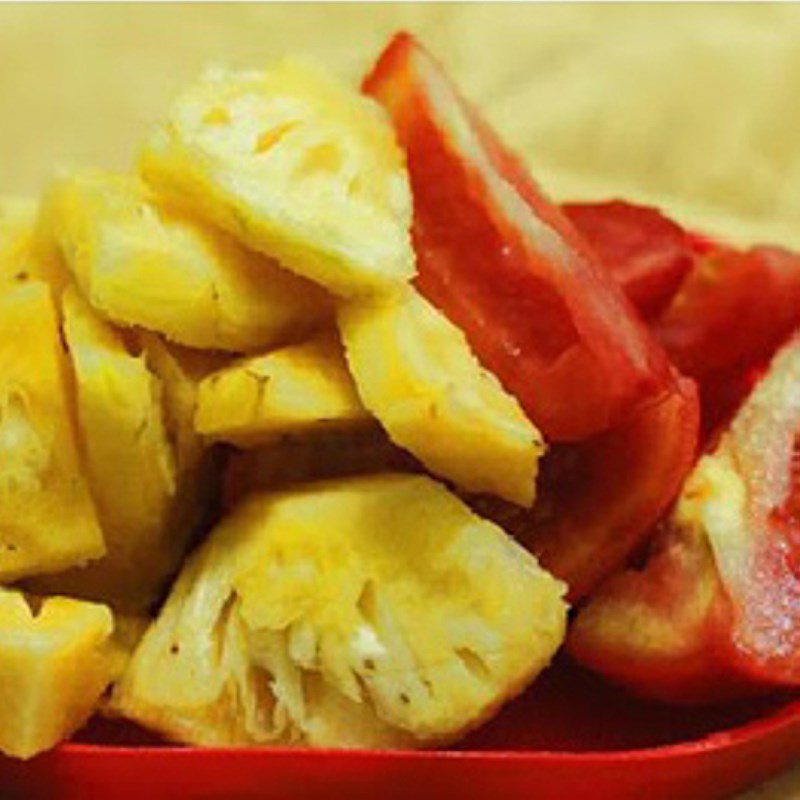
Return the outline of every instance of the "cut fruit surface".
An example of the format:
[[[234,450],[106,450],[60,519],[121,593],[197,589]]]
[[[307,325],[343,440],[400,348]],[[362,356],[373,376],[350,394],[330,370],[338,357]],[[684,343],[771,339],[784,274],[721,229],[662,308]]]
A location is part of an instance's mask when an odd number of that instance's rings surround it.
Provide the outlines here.
[[[333,334],[320,337],[308,343],[291,346],[239,361],[205,378],[199,387],[195,424],[196,430],[213,441],[222,441],[243,447],[251,447],[268,442],[286,434],[312,434],[330,430],[369,425],[371,418],[360,399],[346,365],[338,337]]]
[[[781,349],[714,449],[700,461],[685,486],[675,511],[642,570],[624,573],[610,581],[578,616],[570,638],[571,651],[584,663],[641,692],[676,701],[702,702],[777,686],[800,685],[800,582],[797,578],[796,453],[797,432],[800,427],[800,340],[796,337]]]
[[[45,201],[43,219],[81,290],[95,309],[116,323],[127,326],[139,326],[159,332],[175,342],[193,347],[239,351],[257,350],[311,331],[331,318],[330,302],[321,290],[281,269],[272,260],[244,249],[227,234],[201,224],[177,205],[165,202],[136,177],[99,172],[88,172],[54,182]]]
[[[694,265],[695,257],[688,233],[654,208],[618,201],[568,204],[563,206],[564,212],[595,251],[604,265],[640,313],[646,318],[653,318],[665,309],[680,288],[683,281]]]
[[[414,199],[413,237],[418,260],[418,289],[464,331],[479,360],[499,378],[549,440],[580,440],[625,421],[641,406],[659,396],[670,382],[668,361],[618,287],[560,209],[545,198],[522,165],[456,91],[438,64],[410,35],[400,33],[391,42],[364,83],[364,90],[387,107],[407,156]]]
[[[106,606],[61,597],[29,601],[19,592],[0,588],[0,752],[19,758],[29,758],[56,745],[84,724],[99,704],[101,696],[112,680],[119,676],[125,662],[124,644],[114,638],[115,623],[111,611]]]
[[[3,282],[8,281],[23,282],[30,276],[26,265],[30,258],[33,234],[37,212],[36,202],[32,199],[17,197],[0,197],[0,278]]]
[[[199,744],[262,744],[383,747],[412,746],[448,740],[481,721],[532,679],[551,658],[563,637],[566,607],[561,598],[563,587],[497,527],[478,518],[440,485],[422,476],[384,475],[314,484],[281,493],[254,495],[227,518],[189,561],[158,619],[147,633],[117,691],[114,704],[121,713],[172,738]]]
[[[74,397],[60,340],[55,308],[48,287],[42,282],[32,281],[0,292],[0,450],[3,454],[0,466],[0,579],[7,580],[45,572],[52,572],[100,557],[105,551],[102,534],[83,473],[76,442],[72,405]]]
[[[68,278],[66,270],[53,247],[48,243],[39,226],[39,206],[33,199],[18,197],[0,197],[0,281],[19,284],[31,280],[43,280],[58,290],[63,287]]]
[[[264,72],[211,71],[177,101],[168,119],[148,140],[141,159],[142,175],[158,189],[234,235],[253,248],[279,259],[283,266],[346,296],[397,286],[414,275],[414,259],[410,241],[411,201],[403,154],[380,107],[310,66],[284,60]]]
[[[75,374],[78,417],[91,491],[96,504],[107,551],[103,558],[83,568],[34,582],[34,589],[67,593],[110,603],[116,608],[137,611],[144,609],[155,600],[166,578],[176,569],[186,537],[180,530],[166,530],[167,517],[177,491],[175,456],[166,434],[162,406],[162,389],[158,378],[148,370],[144,357],[129,352],[121,335],[95,313],[74,288],[64,294],[64,330]]]
[[[699,412],[696,388],[691,380],[676,377],[673,389],[659,401],[643,409],[627,423],[582,443],[556,445],[543,460],[537,504],[532,510],[521,510],[479,497],[474,505],[479,511],[496,520],[539,558],[544,566],[568,584],[570,600],[575,601],[586,596],[623,566],[650,534],[652,527],[669,508],[696,459],[698,442]]]
[[[492,494],[528,507],[534,499],[538,461],[545,451],[543,439],[512,396],[505,391],[495,377],[478,363],[462,332],[412,288],[385,299],[347,304],[339,310],[339,324],[348,362],[363,402],[396,444],[412,453],[432,472],[469,491]]]
[[[708,432],[729,419],[752,388],[754,374],[763,371],[774,353],[800,323],[800,255],[772,247],[756,247],[746,251],[740,251],[710,243],[703,243],[694,268],[665,312],[652,323],[653,330],[678,368],[698,381],[703,401],[704,426]]]

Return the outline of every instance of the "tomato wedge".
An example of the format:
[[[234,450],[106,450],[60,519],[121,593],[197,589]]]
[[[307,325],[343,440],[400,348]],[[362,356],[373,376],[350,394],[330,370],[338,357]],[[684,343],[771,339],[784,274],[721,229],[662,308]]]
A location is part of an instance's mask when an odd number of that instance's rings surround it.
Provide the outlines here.
[[[800,333],[780,350],[711,453],[702,458],[688,480],[664,533],[643,570],[628,572],[611,580],[579,615],[570,635],[570,650],[581,662],[640,692],[675,701],[704,702],[760,688],[800,685],[800,393]]]
[[[497,521],[537,556],[545,567],[568,584],[570,601],[574,602],[590,593],[604,580],[623,567],[673,501],[695,460],[698,440],[699,410],[696,387],[691,380],[676,377],[672,390],[621,426],[581,443],[556,445],[544,459],[536,507],[530,512],[484,498],[477,502],[478,510]]]
[[[707,237],[687,232],[653,208],[617,201],[605,203],[565,204],[564,211],[598,254],[602,262],[650,325],[652,331],[680,370],[700,383],[704,428],[708,433],[729,418],[748,393],[773,353],[800,323],[800,255],[775,247],[755,247],[745,252],[724,246]]]
[[[418,289],[463,330],[478,358],[518,400],[550,441],[577,441],[622,423],[640,407],[667,392],[671,379],[667,357],[646,330],[628,301],[563,212],[544,197],[519,161],[460,96],[433,58],[408,33],[395,36],[364,83],[364,90],[387,108],[407,157],[415,205],[413,235],[418,261]]]
[[[689,235],[678,225],[653,208],[620,201],[589,203],[565,204],[562,209],[595,251],[603,264],[644,318],[653,318],[662,312],[670,302],[693,266],[695,255]]]
[[[758,373],[775,351],[800,323],[800,256],[776,247],[756,247],[743,252],[699,240],[700,255],[697,264],[664,314],[652,323],[652,330],[679,369],[698,380],[703,395],[704,427],[710,429],[729,417],[752,386],[752,377]]]

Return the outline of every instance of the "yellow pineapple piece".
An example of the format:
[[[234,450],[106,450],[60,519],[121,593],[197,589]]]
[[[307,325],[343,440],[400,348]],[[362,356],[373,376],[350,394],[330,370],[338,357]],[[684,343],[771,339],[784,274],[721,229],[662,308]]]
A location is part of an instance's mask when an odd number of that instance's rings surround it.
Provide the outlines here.
[[[428,477],[388,474],[312,484],[283,492],[254,495],[227,517],[186,564],[164,608],[140,644],[111,702],[115,710],[173,739],[203,745],[268,744],[329,746],[410,747],[451,740],[488,717],[518,692],[547,664],[565,635],[564,585],[540,568],[535,559],[494,524],[479,518],[443,487]]]
[[[161,380],[165,429],[175,454],[177,490],[166,524],[166,530],[171,531],[180,545],[177,551],[182,554],[186,540],[209,522],[220,494],[221,462],[220,454],[195,430],[194,423],[200,382],[208,375],[231,361],[230,354],[189,349],[165,342],[159,335],[143,331],[139,337],[148,367]]]
[[[359,398],[343,357],[340,343],[334,335],[327,335],[309,342],[276,350],[264,355],[245,359],[209,376],[200,384],[195,424],[197,430],[212,440],[228,442],[243,447],[250,447],[267,442],[287,433],[304,433],[369,424],[371,418]]]
[[[61,597],[29,601],[19,592],[0,588],[0,753],[20,758],[29,758],[56,745],[83,725],[99,705],[104,690],[122,673],[130,650],[135,643],[140,625],[125,623],[117,636],[114,618],[109,608],[103,605]]]
[[[101,532],[79,459],[71,406],[72,391],[58,331],[55,308],[48,287],[43,282],[32,281],[0,291],[0,484],[0,579],[9,580],[43,572],[52,572],[102,556],[105,551]]]
[[[106,557],[85,567],[32,583],[36,591],[59,592],[108,602],[118,608],[137,611],[147,607],[156,598],[169,574],[176,568],[185,546],[186,532],[166,527],[167,518],[177,490],[174,452],[168,440],[162,414],[160,381],[148,370],[144,356],[129,352],[121,335],[96,315],[74,288],[66,291],[63,299],[64,329],[75,372],[79,424],[87,462],[87,472],[107,547]]]
[[[385,113],[375,102],[307,65],[284,60],[265,71],[232,72],[218,69],[209,72],[177,101],[167,121],[147,141],[141,160],[142,173],[157,189],[223,228],[253,248],[277,258],[287,268],[346,296],[397,286],[413,277],[415,269],[409,232],[412,204],[404,157]]]
[[[415,291],[410,290],[366,303],[354,302],[344,305],[339,312],[339,325],[349,365],[364,404],[382,424],[393,441],[417,457],[429,470],[468,491],[493,494],[526,507],[533,503],[538,462],[545,450],[542,437],[516,401],[474,357],[462,332]]]
[[[97,311],[118,324],[152,329],[179,343],[200,348],[246,351],[257,350],[310,331],[330,318],[329,300],[320,289],[278,267],[272,260],[243,249],[228,235],[200,224],[178,208],[165,202],[136,177],[91,172],[55,181],[45,201],[45,220],[82,292]]]
[[[31,280],[44,280],[59,289],[63,286],[65,278],[64,268],[53,249],[45,246],[39,235],[38,222],[38,206],[32,199],[15,197],[0,197],[0,283],[10,282],[19,283]]]
[[[174,447],[178,473],[183,474],[195,470],[202,460],[206,449],[205,441],[195,428],[194,422],[197,409],[199,388],[204,378],[228,365],[232,357],[224,353],[189,349],[166,342],[159,335],[143,331],[139,337],[149,369],[160,378],[163,391],[162,396],[167,434]]]
[[[30,259],[37,208],[35,201],[27,198],[9,197],[0,197],[0,280],[21,282],[30,278],[27,263]]]

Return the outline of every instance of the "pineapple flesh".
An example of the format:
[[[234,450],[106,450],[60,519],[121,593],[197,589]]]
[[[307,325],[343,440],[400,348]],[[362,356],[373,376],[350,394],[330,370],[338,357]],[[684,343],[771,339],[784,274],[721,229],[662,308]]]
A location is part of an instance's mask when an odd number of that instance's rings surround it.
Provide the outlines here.
[[[112,613],[107,606],[61,597],[29,600],[20,592],[0,588],[0,752],[13,757],[27,759],[56,745],[82,726],[99,706],[104,691],[122,672],[140,625],[124,624],[117,631]]]
[[[526,507],[533,504],[538,463],[545,449],[541,434],[527,418],[518,403],[474,357],[462,332],[414,290],[410,290],[368,302],[345,303],[339,311],[339,325],[350,368],[364,404],[379,420],[392,440],[420,460],[429,470],[466,491],[493,494]]]
[[[261,445],[285,434],[312,434],[320,431],[369,425],[371,418],[359,398],[343,356],[341,346],[335,335],[327,335],[306,343],[279,349],[262,356],[247,358],[209,376],[200,384],[195,422],[197,431],[214,441],[223,441],[246,448]]]
[[[374,101],[338,83],[312,66],[284,60],[266,71],[237,72],[213,69],[178,100],[165,124],[157,128],[144,147],[140,168],[146,180],[172,199],[187,206],[257,250],[277,258],[287,268],[345,296],[386,289],[410,280],[415,270],[409,231],[413,207],[404,158],[386,114]]]
[[[100,313],[120,325],[138,326],[155,331],[180,344],[200,348],[250,352],[295,338],[317,328],[331,318],[331,303],[323,291],[277,266],[273,260],[244,249],[226,234],[200,224],[179,208],[164,201],[136,177],[99,172],[90,172],[56,180],[44,203],[43,220],[83,294]]]
[[[66,359],[60,341],[56,312],[49,288],[43,282],[31,281],[0,291],[0,499],[0,579],[8,580],[67,568],[101,556],[105,553],[104,541],[79,457],[72,406],[72,392]]]
[[[21,282],[30,278],[26,263],[30,260],[37,209],[36,202],[28,198],[14,197],[0,197],[0,280],[4,283],[11,281]]]
[[[63,574],[36,580],[31,586],[37,591],[67,593],[94,600],[99,599],[125,611],[141,611],[156,599],[166,578],[176,569],[186,541],[181,531],[167,527],[167,517],[177,490],[175,457],[164,427],[161,382],[148,369],[143,355],[130,354],[120,333],[95,314],[74,288],[66,290],[63,300],[64,330],[75,373],[79,426],[86,457],[87,472],[108,552],[101,560]]]
[[[65,270],[53,248],[47,246],[46,240],[41,236],[38,221],[39,210],[36,202],[30,198],[12,197],[0,197],[0,284],[10,283],[21,283],[31,280],[44,280],[57,289],[63,287],[66,277]]]
[[[548,663],[563,639],[566,620],[565,588],[498,527],[476,515],[438,483],[424,476],[387,474],[311,484],[281,492],[253,495],[235,510],[188,561],[159,617],[146,633],[112,699],[114,710],[173,739],[200,745],[301,745],[347,747],[409,747],[448,742],[484,720],[523,688]]]
[[[168,436],[174,448],[178,475],[185,475],[196,470],[203,460],[206,453],[205,439],[197,430],[194,423],[197,412],[200,385],[206,377],[228,365],[232,357],[224,353],[188,349],[168,343],[159,335],[146,331],[140,333],[139,339],[148,367],[161,381],[165,423]]]

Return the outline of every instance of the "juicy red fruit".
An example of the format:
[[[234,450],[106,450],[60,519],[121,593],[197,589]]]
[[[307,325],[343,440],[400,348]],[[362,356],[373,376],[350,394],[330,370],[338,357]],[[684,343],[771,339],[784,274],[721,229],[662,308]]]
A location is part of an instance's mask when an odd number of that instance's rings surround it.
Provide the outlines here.
[[[637,691],[673,701],[698,702],[800,685],[800,532],[798,521],[798,434],[800,430],[800,405],[797,401],[800,382],[800,334],[795,334],[777,353],[716,444],[688,480],[674,513],[658,538],[643,569],[618,574],[596,593],[572,626],[568,648],[583,663]]]
[[[596,252],[602,263],[645,319],[655,317],[667,307],[693,265],[695,256],[690,238],[685,231],[654,208],[617,201],[601,203],[576,203],[563,206],[564,212]]]
[[[666,356],[649,335],[624,296],[564,214],[544,197],[517,158],[504,149],[496,136],[456,92],[439,67],[411,36],[397,35],[364,83],[364,89],[388,109],[407,157],[415,204],[413,234],[418,260],[418,288],[464,331],[476,355],[520,402],[548,439],[558,441],[580,440],[619,424],[644,404],[665,393],[672,381]]]
[[[760,371],[775,351],[800,323],[800,256],[776,247],[756,247],[744,252],[704,242],[697,264],[664,314],[653,323],[653,331],[679,369],[698,380],[702,391],[705,428],[709,429],[728,418],[752,386],[752,376]]]
[[[588,595],[607,578],[623,567],[669,507],[695,460],[698,440],[699,410],[696,387],[690,379],[677,378],[670,392],[614,429],[580,443],[556,445],[546,457],[539,483],[539,496],[532,512],[492,500],[480,500],[478,510],[496,520],[537,556],[544,567],[568,584],[570,601],[574,602]]]

